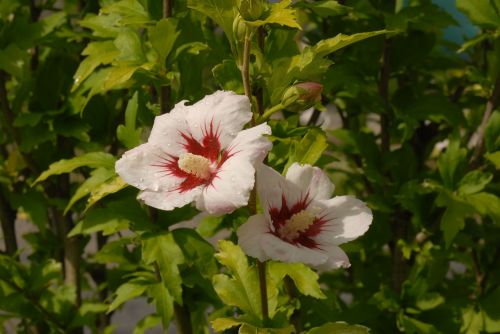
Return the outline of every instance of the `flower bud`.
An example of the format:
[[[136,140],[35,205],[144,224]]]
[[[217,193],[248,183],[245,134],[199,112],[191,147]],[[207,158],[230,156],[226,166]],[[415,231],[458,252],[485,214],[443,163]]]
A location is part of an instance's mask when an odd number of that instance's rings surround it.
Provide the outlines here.
[[[320,100],[323,87],[321,84],[313,82],[303,82],[295,85],[287,89],[282,97],[281,104],[291,111],[300,111],[311,107]]]
[[[233,34],[235,41],[243,41],[245,37],[245,33],[247,28],[245,23],[242,18],[241,15],[237,15],[234,20],[233,23],[232,30],[233,28]]]
[[[263,0],[241,0],[239,8],[240,13],[243,18],[248,21],[253,21],[257,20],[261,17],[263,13],[265,8],[265,3],[264,5]]]

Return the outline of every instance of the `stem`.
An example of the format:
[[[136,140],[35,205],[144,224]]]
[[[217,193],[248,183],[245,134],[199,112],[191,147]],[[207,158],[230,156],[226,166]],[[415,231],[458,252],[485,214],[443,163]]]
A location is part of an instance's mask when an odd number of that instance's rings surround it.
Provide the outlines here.
[[[161,114],[164,114],[169,112],[169,102],[171,94],[171,87],[166,85],[162,85],[160,88],[160,110]],[[172,0],[163,0],[163,18],[167,18],[172,16]]]
[[[250,59],[251,41],[250,30],[247,26],[245,33],[244,44],[243,54],[243,58],[241,72],[245,95],[252,101],[252,96],[250,80],[249,73],[249,65]],[[255,119],[252,120],[253,125],[255,125]]]
[[[267,289],[266,278],[266,262],[257,261],[258,270],[259,276],[260,289],[261,301],[261,308],[263,320],[263,321],[264,326],[267,322],[269,318],[268,303]]]
[[[477,140],[473,154],[471,158],[470,163],[471,167],[473,168],[477,167],[481,155],[484,148],[484,137],[485,131],[488,121],[490,117],[497,105],[500,94],[500,75],[496,80],[493,91],[487,102],[484,114],[480,125],[476,132],[477,136]]]
[[[379,87],[379,93],[384,102],[385,108],[384,112],[381,115],[381,145],[382,153],[388,152],[390,148],[389,120],[389,89],[390,67],[390,47],[391,41],[388,39],[384,39],[384,48],[382,60],[382,67],[380,75]]]
[[[15,226],[16,212],[12,209],[7,201],[4,197],[2,192],[0,192],[0,219],[2,231],[4,238],[5,246],[5,250],[8,255],[13,256],[16,252],[18,248],[17,243],[15,230]]]
[[[482,295],[484,290],[483,282],[484,278],[484,274],[482,273],[479,264],[478,254],[474,248],[471,253],[472,263],[473,270],[475,274],[476,284],[476,297]]]
[[[266,110],[259,118],[259,123],[267,120],[273,114],[284,109],[286,107],[280,103]]]

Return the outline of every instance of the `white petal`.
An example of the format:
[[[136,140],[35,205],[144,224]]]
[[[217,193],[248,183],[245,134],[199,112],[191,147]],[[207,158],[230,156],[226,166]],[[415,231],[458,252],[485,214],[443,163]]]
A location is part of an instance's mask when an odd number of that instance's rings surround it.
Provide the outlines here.
[[[230,159],[237,158],[244,158],[249,160],[253,163],[262,161],[272,147],[272,143],[263,135],[271,135],[271,128],[265,123],[239,132],[235,138],[230,144],[227,150],[229,151],[232,156]]]
[[[148,142],[161,148],[165,152],[172,155],[177,156],[186,151],[183,144],[186,142],[179,133],[189,134],[190,129],[186,120],[186,116],[190,107],[184,105],[186,101],[181,101],[175,105],[175,107],[168,113],[155,117],[153,126]]]
[[[250,193],[254,185],[254,167],[247,159],[239,159],[235,157],[226,161],[216,175],[211,184],[205,187],[201,195],[198,199],[196,205],[199,210],[206,211],[211,214],[217,215],[229,213],[240,207],[247,205]]]
[[[159,148],[148,143],[136,147],[124,153],[122,157],[116,162],[115,167],[117,173],[129,184],[142,190],[148,189],[154,191],[164,190],[174,188],[183,180],[168,174],[163,167],[157,166],[165,161],[161,158],[167,155]]]
[[[199,141],[203,139],[205,131],[210,129],[212,123],[214,131],[218,130],[220,143],[222,148],[227,147],[237,134],[252,117],[252,114],[249,100],[246,96],[237,94],[230,91],[218,91],[210,95],[205,96],[203,99],[192,105],[186,107],[189,111],[186,116],[186,120],[195,139]]]
[[[322,248],[323,251],[328,257],[327,261],[320,265],[316,267],[317,269],[327,271],[338,268],[346,268],[350,267],[350,263],[348,258],[346,254],[342,249],[337,246],[330,245],[326,247]]]
[[[269,232],[265,235],[262,235],[260,242],[263,250],[267,257],[267,258],[288,263],[303,263],[311,266],[316,267],[324,263],[328,260],[328,256],[325,253],[318,249],[313,249],[301,246],[297,246],[284,241]]]
[[[240,226],[237,232],[238,238],[238,243],[245,253],[248,255],[258,259],[261,261],[264,261],[268,259],[262,248],[260,241],[264,235],[268,234],[269,230],[269,225],[264,215],[260,214],[249,217],[247,222]]]
[[[301,165],[298,163],[293,163],[289,168],[286,175],[286,179],[294,183],[302,190],[309,193],[309,199],[330,199],[334,190],[334,186],[326,174],[319,168],[307,164]]]
[[[371,210],[367,207],[365,203],[351,196],[338,196],[329,200],[317,201],[318,204],[326,208],[318,216],[324,216],[324,219],[328,221],[318,236],[314,237],[315,241],[322,245],[338,245],[353,240],[362,235],[368,230],[373,218]]]
[[[200,186],[181,193],[177,190],[167,191],[152,191],[146,190],[141,192],[138,196],[138,198],[144,201],[147,205],[163,210],[172,210],[175,208],[181,207],[196,200],[202,191],[202,187]]]
[[[269,211],[272,208],[280,209],[282,205],[282,198],[284,197],[288,206],[290,207],[301,200],[305,196],[306,192],[302,190],[292,183],[287,181],[284,177],[273,169],[263,164],[259,164],[257,167],[257,192],[265,214],[268,220],[270,220]]]

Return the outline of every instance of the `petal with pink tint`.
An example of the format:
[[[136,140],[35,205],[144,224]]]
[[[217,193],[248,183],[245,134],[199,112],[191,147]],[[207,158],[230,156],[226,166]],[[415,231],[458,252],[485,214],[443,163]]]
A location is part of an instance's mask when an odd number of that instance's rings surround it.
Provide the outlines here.
[[[202,143],[205,138],[210,138],[210,132],[217,137],[222,148],[226,148],[236,136],[238,132],[242,130],[244,125],[250,121],[252,115],[250,103],[247,97],[230,91],[218,91],[214,93],[206,96],[201,100],[190,106],[186,106],[188,112],[186,116],[186,120],[192,134],[195,139]]]
[[[331,198],[334,190],[334,186],[328,177],[320,168],[309,165],[301,165],[298,163],[293,163],[289,168],[286,175],[286,179],[297,185],[301,189],[307,189],[310,199],[326,199]]]
[[[267,256],[268,259],[277,260],[288,263],[295,263],[300,262],[311,266],[316,267],[324,263],[328,260],[328,255],[318,249],[314,249],[291,244],[270,233],[262,236],[260,241],[263,251]]]
[[[237,232],[238,238],[238,243],[245,253],[262,261],[269,259],[265,253],[260,242],[263,237],[264,236],[269,233],[269,226],[267,221],[265,217],[261,214],[257,214],[249,218],[247,222],[240,226]]]
[[[365,203],[351,196],[338,196],[329,200],[317,201],[325,208],[320,214],[326,222],[323,226],[320,233],[313,239],[321,245],[337,245],[345,243],[355,239],[362,235],[368,230],[373,218],[371,210],[367,207]]]
[[[173,188],[182,182],[182,180],[169,173],[159,165],[165,160],[161,155],[165,155],[159,148],[148,143],[136,147],[124,153],[122,157],[116,162],[115,167],[116,172],[121,176],[124,181],[133,186],[142,190],[148,189],[155,191],[160,191]]]

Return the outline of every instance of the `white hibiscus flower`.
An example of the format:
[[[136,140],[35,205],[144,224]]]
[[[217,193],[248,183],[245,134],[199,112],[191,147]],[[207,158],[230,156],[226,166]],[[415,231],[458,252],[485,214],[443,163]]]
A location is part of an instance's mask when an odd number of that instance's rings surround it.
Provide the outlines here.
[[[285,178],[272,169],[262,164],[257,170],[257,190],[264,213],[255,215],[239,228],[238,233],[239,243],[243,250],[249,255],[263,261],[270,259],[291,263],[300,262],[322,270],[350,266],[349,259],[339,245],[357,238],[365,233],[372,221],[372,214],[370,209],[361,201],[351,196],[338,196],[331,198],[334,189],[333,185],[321,169],[308,165],[300,165],[296,163],[289,168]]]
[[[185,105],[186,100],[178,103],[170,113],[156,117],[148,142],[126,152],[116,163],[116,171],[125,181],[141,190],[138,198],[153,207],[164,210],[170,210],[196,201],[196,207],[211,214],[221,214],[231,212],[237,208],[247,205],[250,192],[254,185],[255,163],[262,161],[271,147],[271,143],[262,135],[271,133],[270,127],[266,123],[242,131],[243,126],[251,119],[252,115],[248,97],[227,91],[219,91],[205,97],[194,105]]]

